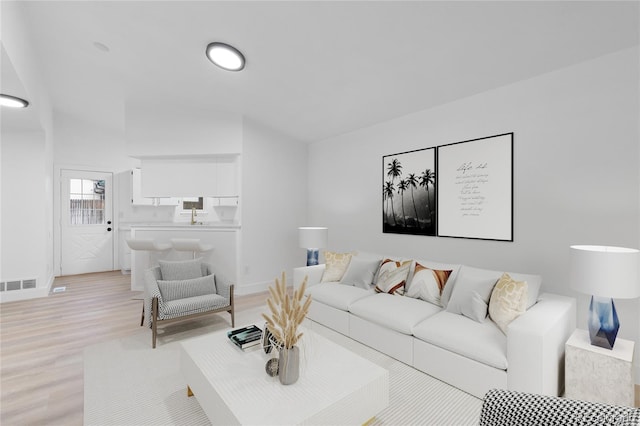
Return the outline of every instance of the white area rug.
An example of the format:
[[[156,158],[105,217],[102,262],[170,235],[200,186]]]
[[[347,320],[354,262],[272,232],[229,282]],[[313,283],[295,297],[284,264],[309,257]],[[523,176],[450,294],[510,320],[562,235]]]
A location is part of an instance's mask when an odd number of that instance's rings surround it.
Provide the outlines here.
[[[179,370],[180,348],[179,341],[210,332],[229,328],[229,315],[221,314],[204,320],[187,322],[164,328],[165,332],[159,339],[157,349],[151,349],[151,331],[146,327],[138,334],[125,338],[98,344],[84,350],[84,425],[157,425],[166,424],[189,425],[210,425],[195,396],[189,399],[186,394],[186,384]],[[373,425],[478,425],[482,401],[359,343],[325,328],[313,328],[318,332],[388,370],[390,374],[390,405],[376,416]],[[240,326],[253,323],[262,324],[259,315],[265,308],[259,308],[236,313],[236,325]]]

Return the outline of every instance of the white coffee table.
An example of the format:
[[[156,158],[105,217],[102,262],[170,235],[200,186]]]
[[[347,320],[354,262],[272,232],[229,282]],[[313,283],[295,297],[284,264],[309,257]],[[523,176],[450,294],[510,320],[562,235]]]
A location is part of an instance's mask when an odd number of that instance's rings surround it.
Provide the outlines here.
[[[270,356],[258,347],[243,352],[229,341],[225,332],[217,332],[182,342],[181,369],[189,389],[193,393],[212,424],[228,425],[235,424],[285,425],[302,424],[354,424],[361,425],[369,421],[389,404],[389,375],[388,371],[319,335],[305,328],[301,344],[300,379],[292,385],[281,385],[278,379],[267,376],[265,365]]]

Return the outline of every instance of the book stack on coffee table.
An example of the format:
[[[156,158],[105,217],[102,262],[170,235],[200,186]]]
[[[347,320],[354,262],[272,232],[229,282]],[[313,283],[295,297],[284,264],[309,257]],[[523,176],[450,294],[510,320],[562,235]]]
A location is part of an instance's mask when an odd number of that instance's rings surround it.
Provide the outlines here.
[[[260,344],[262,339],[262,330],[254,324],[249,326],[229,331],[227,335],[231,342],[243,350]]]

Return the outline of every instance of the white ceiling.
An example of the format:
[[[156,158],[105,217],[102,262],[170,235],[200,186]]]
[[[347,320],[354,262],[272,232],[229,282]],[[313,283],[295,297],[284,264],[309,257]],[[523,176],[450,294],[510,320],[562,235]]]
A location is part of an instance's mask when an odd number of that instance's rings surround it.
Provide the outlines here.
[[[123,128],[126,103],[174,102],[196,108],[237,112],[305,142],[324,139],[531,77],[638,44],[638,2],[518,2],[346,1],[341,2],[145,1],[28,1],[21,4],[55,109],[106,126]],[[205,58],[204,49],[210,41],[228,42],[244,52],[248,64],[242,72],[230,73],[217,68]],[[94,47],[96,41],[110,47],[108,54]]]

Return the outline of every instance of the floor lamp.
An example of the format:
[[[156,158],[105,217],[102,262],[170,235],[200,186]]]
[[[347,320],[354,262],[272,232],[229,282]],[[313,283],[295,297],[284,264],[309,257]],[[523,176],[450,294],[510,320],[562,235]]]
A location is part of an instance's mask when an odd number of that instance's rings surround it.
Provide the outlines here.
[[[299,227],[299,246],[307,249],[307,266],[319,265],[319,249],[327,247],[328,235],[328,228],[324,227]]]

